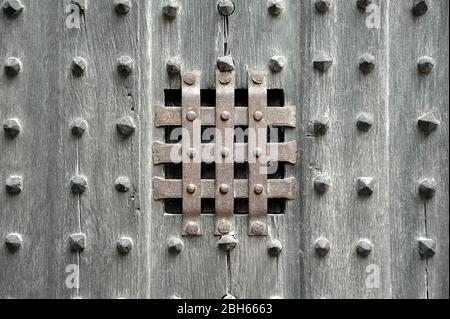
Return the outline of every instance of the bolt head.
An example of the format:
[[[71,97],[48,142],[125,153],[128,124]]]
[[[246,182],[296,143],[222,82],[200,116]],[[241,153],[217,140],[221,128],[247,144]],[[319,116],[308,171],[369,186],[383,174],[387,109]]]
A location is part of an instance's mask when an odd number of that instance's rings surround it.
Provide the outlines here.
[[[263,83],[264,81],[264,74],[257,72],[258,73],[253,73],[252,78],[253,83],[257,85],[259,85]]]
[[[219,190],[221,194],[225,195],[229,193],[229,186],[226,184],[222,184],[219,186]]]
[[[221,298],[225,300],[227,299],[231,300],[233,299],[237,299],[236,297],[230,294],[227,294]]]
[[[117,14],[121,15],[125,15],[129,13],[129,12],[132,8],[132,1],[130,0],[115,0],[114,3],[114,8]]]
[[[221,113],[220,117],[222,121],[228,121],[230,118],[230,113],[226,111],[225,111]]]
[[[260,111],[256,111],[253,115],[254,120],[258,122],[262,121],[264,117],[264,114]]]
[[[23,11],[24,7],[22,3],[18,0],[7,0],[3,2],[3,10],[5,14],[9,17],[15,17],[17,16]]]
[[[223,158],[227,158],[228,157],[230,152],[227,148],[223,148],[221,152],[221,154]]]
[[[230,251],[234,249],[238,243],[238,240],[232,235],[223,235],[218,242],[218,246],[222,249],[226,251]]]
[[[181,60],[177,57],[170,58],[167,62],[166,68],[168,73],[173,76],[181,73],[182,64]]]
[[[85,192],[88,186],[88,182],[86,177],[82,175],[77,175],[73,177],[72,177],[70,181],[70,187],[73,194],[81,195],[82,194]]]
[[[187,112],[186,117],[187,120],[191,122],[195,121],[197,119],[197,115],[196,112],[192,111],[188,111],[190,112]]]
[[[194,85],[196,81],[196,77],[195,74],[191,73],[188,73],[184,75],[183,78],[184,83],[188,85]]]
[[[5,62],[4,68],[5,70],[5,74],[9,77],[13,77],[17,75],[21,72],[22,68],[22,64],[20,60],[18,58],[14,57],[9,57]]]
[[[72,135],[78,138],[82,137],[86,131],[88,127],[87,122],[84,120],[80,118],[77,118],[73,120],[71,124],[71,129]]]
[[[374,191],[374,178],[370,177],[359,177],[357,180],[357,192],[359,196],[364,197],[368,197],[372,195]]]
[[[331,248],[331,246],[329,240],[326,238],[321,237],[316,240],[314,247],[316,254],[322,257],[326,256],[329,252]]]
[[[217,7],[220,14],[224,16],[228,16],[232,15],[235,11],[235,4],[230,0],[219,0],[218,3]]]
[[[333,60],[328,54],[324,52],[320,52],[314,59],[313,64],[314,68],[322,73],[325,73],[330,69],[333,64]]]
[[[217,59],[217,68],[222,72],[229,72],[234,70],[235,69],[235,65],[233,57],[230,55],[225,55],[227,56],[222,56]]]
[[[437,184],[435,180],[433,179],[425,179],[420,182],[419,187],[419,193],[422,198],[426,200],[428,200],[432,199],[435,195],[437,188]]]
[[[6,179],[6,191],[7,193],[12,195],[16,195],[22,192],[23,186],[23,178],[20,176],[11,176]]]
[[[225,220],[222,220],[218,223],[217,228],[220,234],[224,235],[230,233],[231,229],[231,224]]]
[[[361,239],[358,243],[356,249],[358,255],[362,257],[368,257],[371,253],[373,246],[369,239]]]
[[[421,16],[427,13],[428,10],[430,6],[430,2],[427,0],[415,0],[413,4],[412,11],[413,15],[416,16]]]
[[[122,237],[117,241],[116,245],[118,252],[124,255],[129,253],[132,250],[133,246],[133,242],[131,238],[127,237]]]
[[[86,71],[87,67],[87,62],[84,58],[80,57],[75,57],[72,61],[72,74],[79,77],[84,75]]]
[[[163,14],[167,19],[171,20],[176,18],[178,14],[180,8],[179,4],[177,0],[168,0],[166,4],[163,7]]]
[[[221,72],[218,77],[219,82],[224,85],[225,85],[229,84],[232,80],[231,74],[228,72]]]
[[[132,58],[128,56],[123,56],[118,59],[118,63],[117,67],[119,74],[120,74],[125,77],[129,76],[133,71],[134,67],[134,62]]]
[[[194,222],[189,222],[186,226],[186,233],[191,236],[195,236],[199,234],[200,230],[200,228],[198,224]]]
[[[421,131],[426,135],[430,134],[437,129],[440,124],[440,123],[436,116],[435,116],[434,112],[431,112],[426,114],[418,119],[418,126]]]
[[[315,3],[315,8],[318,13],[323,14],[327,13],[330,10],[331,6],[331,0],[316,0]]]
[[[268,242],[267,248],[269,255],[276,257],[280,255],[283,249],[283,246],[280,240],[277,239],[273,239]]]
[[[274,72],[281,72],[284,68],[286,63],[286,59],[283,56],[277,55],[270,58],[269,65],[270,69]]]
[[[365,11],[368,6],[372,4],[373,1],[371,0],[357,0],[356,5],[357,3],[357,8],[363,11]]]
[[[426,75],[430,74],[434,68],[435,64],[435,62],[433,58],[426,56],[425,57],[421,57],[418,61],[417,66],[419,73]]]
[[[12,139],[16,137],[20,134],[21,130],[21,125],[18,119],[9,119],[7,121],[6,119],[3,126],[5,134],[8,138]]]
[[[133,135],[136,129],[136,126],[132,117],[128,116],[127,116],[118,120],[116,124],[116,128],[119,135],[125,138],[127,138]]]
[[[285,7],[284,0],[269,0],[267,4],[267,6],[268,10],[271,15],[276,16],[280,15],[284,10]]]
[[[12,234],[7,235],[5,239],[5,243],[6,247],[10,252],[14,252],[18,251],[21,247],[22,243],[22,239],[21,235],[14,233],[10,233]]]
[[[375,65],[376,60],[374,56],[370,54],[364,54],[361,58],[359,63],[359,67],[360,71],[364,74],[368,74],[372,72],[375,68],[376,64]]]
[[[122,176],[121,176],[117,178],[114,183],[115,189],[119,192],[128,192],[131,188],[131,183],[128,177]]]
[[[187,152],[188,157],[192,159],[196,157],[197,153],[195,149],[191,148],[188,152],[188,154]]]
[[[422,258],[429,258],[433,257],[436,253],[436,244],[434,240],[427,238],[420,238],[419,237],[418,242],[419,253]]]
[[[329,118],[325,116],[319,115],[313,121],[313,130],[315,135],[318,136],[325,135],[328,131],[330,126],[330,122]]]
[[[265,224],[259,221],[255,221],[257,222],[252,223],[250,229],[252,234],[255,235],[259,236],[263,234],[264,234],[265,230]]]
[[[364,132],[368,132],[370,130],[374,123],[374,118],[372,113],[362,112],[364,113],[359,114],[357,118],[357,128],[360,130]]]
[[[69,237],[69,247],[71,251],[75,252],[79,252],[83,251],[86,247],[86,235],[83,233],[77,233],[75,234],[71,234]]]
[[[184,247],[184,243],[183,242],[180,238],[176,237],[173,237],[169,238],[167,243],[169,252],[173,254],[177,254],[181,253]]]
[[[254,187],[254,193],[258,195],[262,194],[264,191],[264,187],[262,185],[258,184],[257,183]]]
[[[320,174],[314,178],[314,187],[317,192],[321,194],[323,194],[328,191],[331,186],[331,181],[330,177],[326,174]]]
[[[189,184],[186,188],[187,193],[190,194],[194,194],[196,192],[197,188],[194,184]]]

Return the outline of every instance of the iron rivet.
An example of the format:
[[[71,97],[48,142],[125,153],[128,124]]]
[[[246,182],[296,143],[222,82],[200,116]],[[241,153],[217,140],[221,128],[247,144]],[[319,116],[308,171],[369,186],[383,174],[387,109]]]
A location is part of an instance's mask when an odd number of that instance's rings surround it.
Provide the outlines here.
[[[75,57],[72,61],[72,74],[79,77],[84,75],[86,71],[87,67],[87,62],[84,58],[80,57]]]
[[[236,297],[230,294],[227,294],[221,298],[225,300],[227,299],[231,300],[233,299],[237,299]]]
[[[9,119],[4,122],[3,126],[5,134],[8,138],[12,139],[16,137],[20,134],[21,130],[21,125],[19,120],[15,119]]]
[[[85,176],[81,175],[77,175],[73,177],[72,177],[70,181],[70,187],[73,194],[77,194],[81,195],[82,194],[86,191],[88,184],[87,179]]]
[[[196,192],[197,188],[194,184],[189,184],[186,189],[187,193],[192,194],[194,194]]]
[[[274,16],[278,16],[284,11],[285,3],[284,5],[284,0],[269,0],[267,4],[267,8],[268,8],[270,14]]]
[[[163,7],[163,14],[167,19],[172,20],[176,18],[178,14],[180,6],[177,0],[168,0],[166,4]]]
[[[220,234],[224,235],[229,233],[231,230],[231,226],[229,222],[223,220],[219,222],[217,227]],[[220,242],[219,243],[220,245]]]
[[[222,72],[229,72],[234,70],[235,69],[235,65],[233,57],[230,55],[224,55],[226,56],[222,56],[217,59],[217,68]]]
[[[229,151],[227,148],[223,148],[221,154],[223,158],[227,158],[228,157],[230,152]]]
[[[127,116],[122,118],[117,121],[116,126],[117,131],[122,137],[127,138],[134,134],[135,130],[136,130],[136,126],[133,120],[130,116]]]
[[[196,76],[192,73],[188,73],[184,75],[183,78],[184,83],[188,85],[194,85],[196,81]]]
[[[358,255],[362,257],[367,257],[370,255],[373,248],[372,243],[367,239],[361,239],[358,243],[356,249]]]
[[[316,0],[315,3],[315,7],[316,11],[322,14],[324,14],[326,13],[330,10],[331,6],[331,0]]]
[[[374,56],[370,54],[367,53],[362,56],[359,63],[359,67],[360,71],[364,74],[368,74],[372,72],[375,68],[375,62],[376,60]]]
[[[134,62],[131,57],[127,56],[123,56],[118,59],[118,65],[117,67],[120,74],[125,77],[129,76],[133,71],[134,67]]]
[[[313,130],[316,136],[325,135],[328,131],[330,126],[330,122],[329,118],[325,116],[319,115],[313,121]]]
[[[219,190],[221,194],[225,195],[228,194],[229,190],[229,186],[225,184],[223,184],[219,186]]]
[[[16,195],[22,192],[23,188],[23,179],[21,176],[17,176],[13,175],[15,176],[11,176],[6,179],[6,192],[12,195]]]
[[[114,7],[117,14],[124,15],[129,13],[129,12],[132,8],[132,1],[130,0],[115,0],[114,3]]]
[[[372,113],[362,112],[364,113],[359,114],[357,118],[357,128],[362,131],[364,132],[368,132],[371,128],[372,127],[374,122],[374,118]]]
[[[87,122],[84,120],[80,118],[77,118],[73,120],[71,124],[71,129],[72,135],[78,138],[82,137],[85,132],[87,129]]]
[[[5,62],[4,68],[5,70],[5,74],[9,77],[13,77],[19,74],[22,70],[22,64],[20,60],[18,58],[14,57],[9,57]]]
[[[227,72],[223,73],[220,73],[219,76],[219,82],[224,85],[226,85],[230,83],[232,79],[231,74]]]
[[[264,81],[264,75],[261,73],[253,73],[252,78],[253,83],[259,85],[263,83]]]
[[[326,256],[329,252],[331,247],[329,240],[326,238],[322,237],[317,239],[314,246],[316,254],[322,257]]]
[[[180,254],[184,247],[184,243],[183,242],[180,238],[176,237],[173,237],[169,238],[167,243],[169,252],[173,254]]]
[[[436,253],[436,244],[434,240],[427,238],[420,238],[419,237],[418,242],[419,253],[422,258],[429,258],[433,257]]]
[[[199,233],[200,228],[198,224],[194,222],[189,222],[186,226],[186,233],[191,236],[198,235]]]
[[[420,74],[427,75],[431,73],[434,68],[435,64],[435,62],[433,58],[426,56],[425,57],[421,57],[418,61],[417,67]]]
[[[128,177],[122,176],[121,176],[117,178],[114,183],[115,189],[119,192],[128,192],[131,188],[131,183]]]
[[[255,158],[259,158],[263,155],[263,151],[259,148],[256,148],[253,152],[253,154]]]
[[[220,117],[222,121],[228,121],[230,118],[230,113],[226,111],[225,111],[221,113]]]
[[[193,111],[189,111],[188,113],[187,111],[186,118],[187,120],[192,122],[193,121],[197,119],[197,114]]]
[[[254,187],[254,193],[258,195],[262,194],[264,191],[264,187],[262,185],[258,184],[257,183]]]
[[[16,233],[12,233],[8,235],[7,235],[5,239],[5,244],[7,248],[10,252],[15,252],[21,248],[22,244],[22,236]]]
[[[181,60],[177,57],[172,57],[174,58],[169,59],[166,66],[167,72],[171,75],[177,75],[181,73],[182,64]]]
[[[274,256],[274,257],[279,256],[283,249],[283,246],[280,240],[276,239],[273,239],[268,242],[268,246],[267,247],[269,255]]]
[[[437,189],[437,184],[435,180],[433,179],[425,179],[420,182],[419,187],[419,193],[422,198],[426,200],[429,200],[434,197]]]
[[[320,52],[314,59],[313,64],[314,68],[322,73],[325,73],[330,69],[333,64],[333,60],[328,54],[324,52]]]
[[[425,134],[428,135],[430,134],[437,129],[440,124],[439,120],[437,118],[434,113],[435,112],[431,112],[426,114],[418,119],[418,126],[421,131]]]
[[[255,235],[261,235],[263,234],[265,230],[265,226],[262,222],[258,221],[257,221],[251,224],[251,233]]]
[[[430,4],[428,0],[415,0],[413,4],[412,11],[413,15],[416,16],[421,16],[425,14],[428,10],[430,6]]]
[[[228,235],[228,234],[221,237],[218,242],[218,246],[222,249],[228,252],[234,249],[238,243],[237,239],[232,235]]]
[[[263,120],[264,116],[264,114],[260,111],[256,111],[253,115],[254,120],[259,122]]]
[[[284,68],[286,63],[286,59],[283,56],[277,55],[270,58],[269,65],[270,69],[274,72],[281,72]]]
[[[195,157],[197,153],[195,149],[191,148],[190,150],[189,148],[188,154],[187,152],[188,157],[192,159],[195,158]]]
[[[232,15],[235,11],[235,4],[230,0],[219,0],[218,3],[217,7],[220,14],[224,16],[228,16]]]
[[[356,4],[357,4],[358,9],[364,12],[365,12],[366,8],[370,5],[372,4],[372,0],[357,0]]]
[[[321,194],[322,194],[328,191],[328,190],[331,186],[331,181],[330,177],[326,174],[320,174],[314,178],[314,187],[317,192]]]
[[[83,251],[86,247],[86,235],[83,233],[77,233],[69,236],[69,244],[70,250],[75,252],[79,252]]]
[[[374,191],[374,178],[370,177],[359,177],[357,180],[357,191],[358,195],[363,197],[367,197],[372,195]]]
[[[129,253],[132,250],[133,246],[133,242],[131,238],[127,237],[122,237],[117,241],[116,245],[118,252],[124,255]]]
[[[12,18],[17,16],[23,11],[24,7],[20,1],[18,0],[7,0],[3,2],[3,8],[4,12],[7,16]]]

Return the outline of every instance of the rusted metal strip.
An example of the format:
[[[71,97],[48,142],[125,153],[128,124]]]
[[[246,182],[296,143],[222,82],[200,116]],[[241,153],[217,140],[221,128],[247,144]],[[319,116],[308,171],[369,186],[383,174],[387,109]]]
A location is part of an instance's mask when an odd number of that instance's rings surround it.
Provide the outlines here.
[[[249,127],[248,146],[249,180],[249,201],[248,232],[249,236],[268,236],[267,221],[268,196],[267,187],[267,123],[267,76],[263,72],[251,71],[249,75],[248,97],[249,95],[248,118]]]
[[[154,178],[153,183],[153,196],[155,200],[172,199],[181,198],[183,191],[183,185],[181,180],[169,180],[158,178]],[[286,179],[272,179],[268,180],[267,192],[268,198],[287,199],[291,200],[295,198],[296,194],[296,182],[295,178],[288,178]],[[248,186],[249,181],[246,178],[241,180],[234,180],[234,198],[248,198],[249,191]],[[209,199],[215,198],[216,186],[215,180],[202,180],[201,185],[201,197]]]
[[[297,144],[295,140],[290,142],[280,143],[268,143],[267,152],[267,157],[268,161],[296,164],[297,158]],[[181,152],[182,144],[165,144],[157,142],[153,146],[153,161],[155,165],[170,163],[181,163]],[[234,146],[234,163],[243,163],[247,161],[248,155],[248,145],[243,143],[236,143]],[[215,144],[202,144],[202,163],[210,163],[214,159],[215,149]],[[220,156],[220,150],[218,154]]]
[[[182,156],[183,163],[182,166],[182,180],[183,184],[182,209],[183,217],[182,236],[200,236],[202,232],[201,225],[201,119],[200,72],[185,72],[182,76]]]
[[[235,230],[234,205],[234,139],[235,117],[234,103],[235,77],[234,72],[224,72],[216,71],[216,138],[215,151],[216,175],[215,208],[215,235],[234,234]]]
[[[286,106],[284,107],[267,107],[267,126],[290,127],[296,127],[296,106]],[[171,107],[155,106],[155,127],[174,126],[181,126],[181,115],[182,111],[180,107]],[[216,112],[215,107],[202,107],[201,111],[202,123],[206,126],[215,126],[216,122]],[[248,126],[248,107],[235,107],[235,122],[236,126]]]

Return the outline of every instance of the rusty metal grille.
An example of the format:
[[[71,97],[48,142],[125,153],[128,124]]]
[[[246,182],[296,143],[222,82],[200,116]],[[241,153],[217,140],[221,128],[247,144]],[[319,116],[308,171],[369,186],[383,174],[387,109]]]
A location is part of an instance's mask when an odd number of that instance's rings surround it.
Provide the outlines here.
[[[235,214],[243,213],[248,214],[248,235],[253,236],[267,236],[267,215],[271,213],[284,213],[286,200],[294,199],[296,183],[294,178],[285,178],[285,165],[296,164],[297,146],[296,141],[284,141],[284,128],[296,126],[296,106],[284,106],[284,90],[267,88],[267,75],[261,72],[249,72],[248,89],[236,89],[234,72],[217,72],[215,90],[201,90],[200,85],[201,74],[197,72],[182,72],[181,90],[165,90],[166,99],[165,106],[156,106],[155,127],[165,129],[166,137],[165,143],[155,143],[153,147],[153,160],[155,165],[165,165],[165,179],[154,178],[154,200],[165,200],[170,212],[179,212],[183,214],[182,234],[186,236],[200,236],[202,232],[201,213],[215,213],[215,235],[233,234],[235,229]]]

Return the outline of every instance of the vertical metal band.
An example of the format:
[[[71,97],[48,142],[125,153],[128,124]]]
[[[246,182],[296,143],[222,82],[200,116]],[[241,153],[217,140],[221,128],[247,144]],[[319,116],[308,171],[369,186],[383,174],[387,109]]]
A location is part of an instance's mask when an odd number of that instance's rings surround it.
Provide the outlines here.
[[[249,119],[248,152],[249,174],[249,217],[248,234],[251,236],[267,236],[268,232],[267,225],[267,210],[268,204],[267,200],[268,196],[267,184],[267,75],[262,72],[251,72],[249,74]]]
[[[233,234],[235,230],[234,205],[234,138],[235,116],[234,98],[235,80],[235,72],[222,72],[216,71],[216,143],[215,148],[216,176],[215,207],[215,235]]]
[[[182,75],[182,157],[183,161],[182,168],[183,187],[182,206],[183,217],[182,236],[200,236],[202,232],[201,225],[201,129],[201,121],[200,72],[184,72]]]

